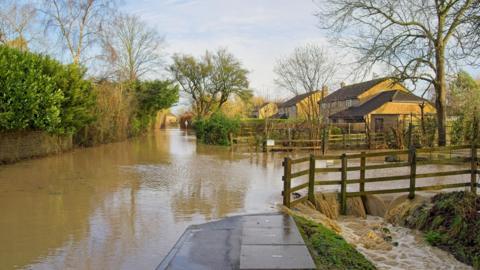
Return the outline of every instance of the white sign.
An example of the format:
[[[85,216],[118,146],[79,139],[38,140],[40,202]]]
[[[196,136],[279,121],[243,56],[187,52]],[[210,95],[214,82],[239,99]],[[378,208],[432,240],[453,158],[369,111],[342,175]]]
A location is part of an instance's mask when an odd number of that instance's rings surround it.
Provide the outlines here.
[[[269,138],[266,142],[266,145],[269,146],[274,146],[275,145],[275,141],[270,139]]]

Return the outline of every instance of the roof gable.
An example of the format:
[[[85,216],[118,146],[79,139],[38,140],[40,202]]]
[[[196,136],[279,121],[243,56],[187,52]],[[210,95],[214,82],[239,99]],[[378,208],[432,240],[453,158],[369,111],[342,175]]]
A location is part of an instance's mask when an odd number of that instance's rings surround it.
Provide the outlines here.
[[[278,107],[282,108],[295,106],[297,103],[301,101],[310,96],[320,92],[320,91],[317,90],[317,91],[310,92],[298,95],[286,101],[278,106]]]
[[[359,95],[365,92],[370,89],[376,85],[389,79],[390,78],[379,78],[372,80],[368,81],[350,85],[341,88],[333,92],[329,95],[323,99],[323,102],[330,102],[339,101],[357,98]]]
[[[389,91],[381,92],[366,102],[358,106],[352,107],[334,114],[329,117],[334,118],[348,118],[346,119],[360,118],[379,108],[383,105],[388,102],[412,102],[417,103],[424,102],[428,102],[428,101],[409,92],[402,91],[398,90],[391,90]]]

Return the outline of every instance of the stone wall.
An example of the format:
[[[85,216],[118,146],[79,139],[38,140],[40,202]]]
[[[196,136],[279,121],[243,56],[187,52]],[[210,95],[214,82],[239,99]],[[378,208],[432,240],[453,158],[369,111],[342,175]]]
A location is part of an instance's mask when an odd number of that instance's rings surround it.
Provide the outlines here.
[[[39,131],[22,131],[20,132],[14,132],[0,133],[0,164],[7,163],[11,163],[19,160],[59,153],[73,149],[72,136],[65,136],[51,135],[45,132]]]

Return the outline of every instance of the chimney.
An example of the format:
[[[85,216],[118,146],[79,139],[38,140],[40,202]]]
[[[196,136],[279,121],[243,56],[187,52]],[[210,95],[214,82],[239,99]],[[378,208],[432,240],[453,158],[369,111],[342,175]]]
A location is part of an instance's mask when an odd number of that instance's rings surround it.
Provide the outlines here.
[[[342,81],[340,84],[341,88],[344,88],[346,85],[346,83]]]
[[[322,96],[322,98],[326,97],[328,94],[328,88],[325,84],[324,86],[323,84],[321,92]]]

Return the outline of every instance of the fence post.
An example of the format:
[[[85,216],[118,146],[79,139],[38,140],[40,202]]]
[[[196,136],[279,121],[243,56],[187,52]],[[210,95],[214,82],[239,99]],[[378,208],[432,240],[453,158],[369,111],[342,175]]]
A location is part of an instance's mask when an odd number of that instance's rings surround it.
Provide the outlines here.
[[[345,149],[346,147],[346,134],[341,134],[343,135],[342,138],[342,143],[343,147],[341,148]]]
[[[328,126],[325,126],[323,130],[322,139],[322,155],[325,155],[326,151],[328,135]]]
[[[347,178],[347,157],[345,153],[341,156],[341,204],[341,213],[346,216],[347,208],[347,198],[346,194],[347,190],[347,182],[346,184]]]
[[[412,144],[409,149],[408,159],[410,166],[410,180],[409,193],[408,197],[409,199],[413,199],[415,197],[416,179],[416,150],[414,146]]]
[[[408,129],[408,144],[407,144],[409,148],[410,151],[410,149],[413,144],[413,125],[410,121]]]
[[[366,152],[364,151],[361,152],[360,167],[360,181],[359,190],[360,192],[364,192],[365,190],[365,183],[366,165]],[[365,201],[365,195],[361,195],[363,201]]]
[[[291,160],[289,157],[285,157],[285,158],[282,164],[284,167],[284,177],[283,175],[282,179],[284,182],[284,186],[282,194],[283,196],[283,205],[289,208],[290,208],[290,200],[291,196],[290,192],[291,186]]]
[[[315,204],[315,195],[314,191],[315,183],[315,158],[314,154],[311,154],[310,157],[309,177],[308,194],[308,199],[314,206]]]
[[[476,114],[476,109],[474,110],[473,123],[471,141],[471,192],[475,194],[476,194],[477,182],[476,184],[477,168],[477,148],[476,144],[477,142],[478,124]]]
[[[472,142],[471,151],[471,192],[475,194],[476,194],[477,182],[476,184],[477,168],[477,149],[475,141]]]

